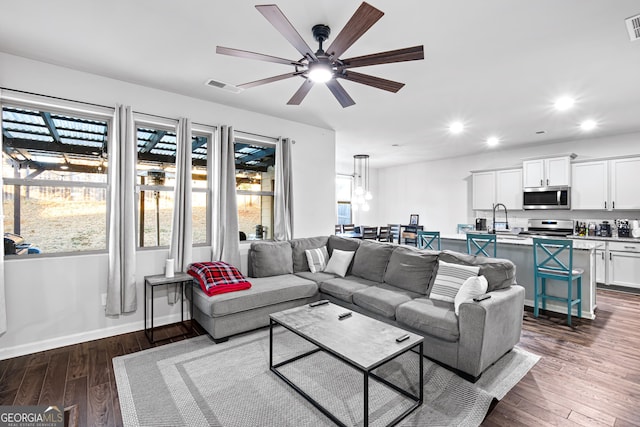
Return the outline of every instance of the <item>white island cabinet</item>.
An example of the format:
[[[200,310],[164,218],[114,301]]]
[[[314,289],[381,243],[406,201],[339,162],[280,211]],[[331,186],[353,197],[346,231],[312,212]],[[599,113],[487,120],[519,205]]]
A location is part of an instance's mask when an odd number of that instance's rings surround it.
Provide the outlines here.
[[[525,288],[525,305],[533,308],[534,283],[533,242],[531,238],[524,238],[516,236],[504,236],[498,235],[497,258],[503,258],[511,260],[516,266],[516,282]],[[584,268],[582,279],[582,318],[595,319],[596,297],[596,249],[604,247],[603,242],[597,242],[574,240],[574,268]],[[466,253],[466,235],[462,234],[441,235],[442,249],[452,250],[457,252]],[[563,283],[547,280],[547,292],[553,295],[565,297],[567,293],[566,283]],[[565,314],[567,309],[566,305],[556,301],[547,301],[547,310]],[[575,281],[573,287],[573,296],[577,295],[577,289]],[[577,307],[573,306],[573,315],[577,317]]]

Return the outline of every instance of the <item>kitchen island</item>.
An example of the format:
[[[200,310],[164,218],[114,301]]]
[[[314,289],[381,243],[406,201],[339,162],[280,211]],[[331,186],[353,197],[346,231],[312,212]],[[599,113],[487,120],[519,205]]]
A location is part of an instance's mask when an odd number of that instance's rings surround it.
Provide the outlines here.
[[[497,257],[511,260],[516,266],[516,277],[517,283],[525,288],[525,305],[533,308],[534,300],[534,276],[533,243],[532,238],[508,234],[497,234]],[[573,268],[583,268],[582,283],[582,318],[595,319],[596,299],[596,250],[602,243],[574,239]],[[466,234],[441,234],[441,241],[442,249],[450,250],[467,253]],[[567,293],[566,283],[551,280],[547,280],[547,293],[555,296],[566,297]],[[567,310],[566,304],[556,301],[547,301],[546,310],[566,314]],[[577,295],[577,286],[574,280],[573,287],[573,295]],[[573,306],[573,315],[577,317],[577,307]]]

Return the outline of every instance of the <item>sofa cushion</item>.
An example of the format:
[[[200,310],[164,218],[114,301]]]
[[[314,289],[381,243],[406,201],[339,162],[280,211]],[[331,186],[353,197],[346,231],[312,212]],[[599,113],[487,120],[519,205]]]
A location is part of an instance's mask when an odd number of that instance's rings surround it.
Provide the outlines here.
[[[353,275],[377,282],[383,282],[386,269],[390,258],[395,246],[390,244],[364,240],[360,244],[356,252],[353,265],[351,272]]]
[[[421,295],[416,293],[397,288],[383,284],[372,286],[358,291],[353,294],[353,303],[356,305],[372,312],[393,320],[395,317],[396,308],[401,304]]]
[[[459,334],[458,319],[454,311],[454,304],[442,301],[425,298],[418,298],[402,304],[396,310],[396,319],[400,325],[406,326],[422,333],[442,339],[451,342],[456,342],[459,338]]]
[[[291,244],[287,241],[276,242],[274,241],[264,241],[260,242],[255,242],[251,243],[249,261],[250,265],[249,269],[251,276],[256,278],[276,276],[280,275],[293,273],[292,249]]]
[[[438,263],[438,269],[434,283],[429,296],[430,299],[435,299],[453,303],[456,295],[463,284],[467,279],[478,275],[479,267],[470,266],[445,262],[440,260]]]
[[[302,272],[294,273],[294,274],[305,279],[312,280],[318,284],[322,282],[336,278],[334,274],[322,272],[313,273],[309,271]]]
[[[348,276],[344,278],[335,278],[321,282],[319,286],[320,291],[341,300],[351,303],[353,303],[352,297],[355,292],[378,284],[378,283],[354,276]]]
[[[514,263],[506,259],[481,257],[445,250],[439,254],[439,259],[451,263],[455,263],[464,265],[479,266],[480,270],[479,275],[484,275],[488,282],[488,292],[508,287],[512,285],[516,284],[516,267]]]
[[[343,251],[338,249],[334,249],[328,262],[326,266],[323,271],[328,273],[332,273],[338,276],[342,277],[346,276],[348,270],[350,266],[353,259],[355,253],[351,251]]]
[[[397,287],[424,295],[427,295],[435,277],[434,271],[436,270],[438,256],[439,252],[435,251],[419,250],[409,247],[399,246],[394,249],[389,261],[384,277],[384,282]]]
[[[309,298],[316,295],[318,288],[317,283],[292,274],[252,279],[252,285],[250,289],[208,297],[198,288],[194,287],[194,304],[204,313],[212,317],[217,317],[268,306],[283,302]]]
[[[295,273],[303,271],[310,271],[305,251],[305,250],[323,247],[327,245],[328,237],[324,236],[319,237],[299,238],[291,240],[290,243],[292,249],[293,267],[293,272]]]

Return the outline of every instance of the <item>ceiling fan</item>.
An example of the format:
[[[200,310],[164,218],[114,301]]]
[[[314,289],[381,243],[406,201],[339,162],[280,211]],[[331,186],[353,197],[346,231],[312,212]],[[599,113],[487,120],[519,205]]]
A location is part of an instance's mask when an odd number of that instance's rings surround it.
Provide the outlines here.
[[[422,45],[345,59],[338,58],[385,14],[367,3],[363,2],[342,30],[326,50],[323,50],[323,42],[329,38],[330,28],[326,25],[316,25],[312,28],[313,36],[320,46],[316,52],[312,50],[276,5],[256,5],[257,10],[304,56],[299,60],[291,60],[248,51],[218,46],[216,52],[221,54],[295,66],[295,71],[239,85],[238,87],[245,89],[297,76],[303,77],[305,81],[288,102],[289,105],[299,105],[315,83],[325,83],[343,108],[354,105],[354,101],[338,81],[339,78],[385,90],[396,93],[405,84],[369,75],[350,71],[353,68],[381,64],[424,59],[424,50]]]

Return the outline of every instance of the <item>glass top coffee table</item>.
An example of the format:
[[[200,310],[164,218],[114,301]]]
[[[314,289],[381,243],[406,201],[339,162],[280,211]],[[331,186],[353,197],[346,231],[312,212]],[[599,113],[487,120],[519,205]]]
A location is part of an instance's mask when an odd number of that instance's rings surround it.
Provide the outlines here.
[[[335,415],[286,377],[279,368],[323,350],[361,372],[363,376],[363,426],[369,426],[369,379],[379,382],[392,389],[414,402],[411,406],[391,421],[388,425],[395,425],[423,403],[423,337],[328,302],[320,305],[307,304],[303,306],[275,313],[270,315],[270,334],[269,363],[272,371],[339,426],[346,426]],[[372,372],[379,367],[416,347],[419,360],[418,394],[415,395]],[[273,365],[273,325],[280,325],[317,347]]]

